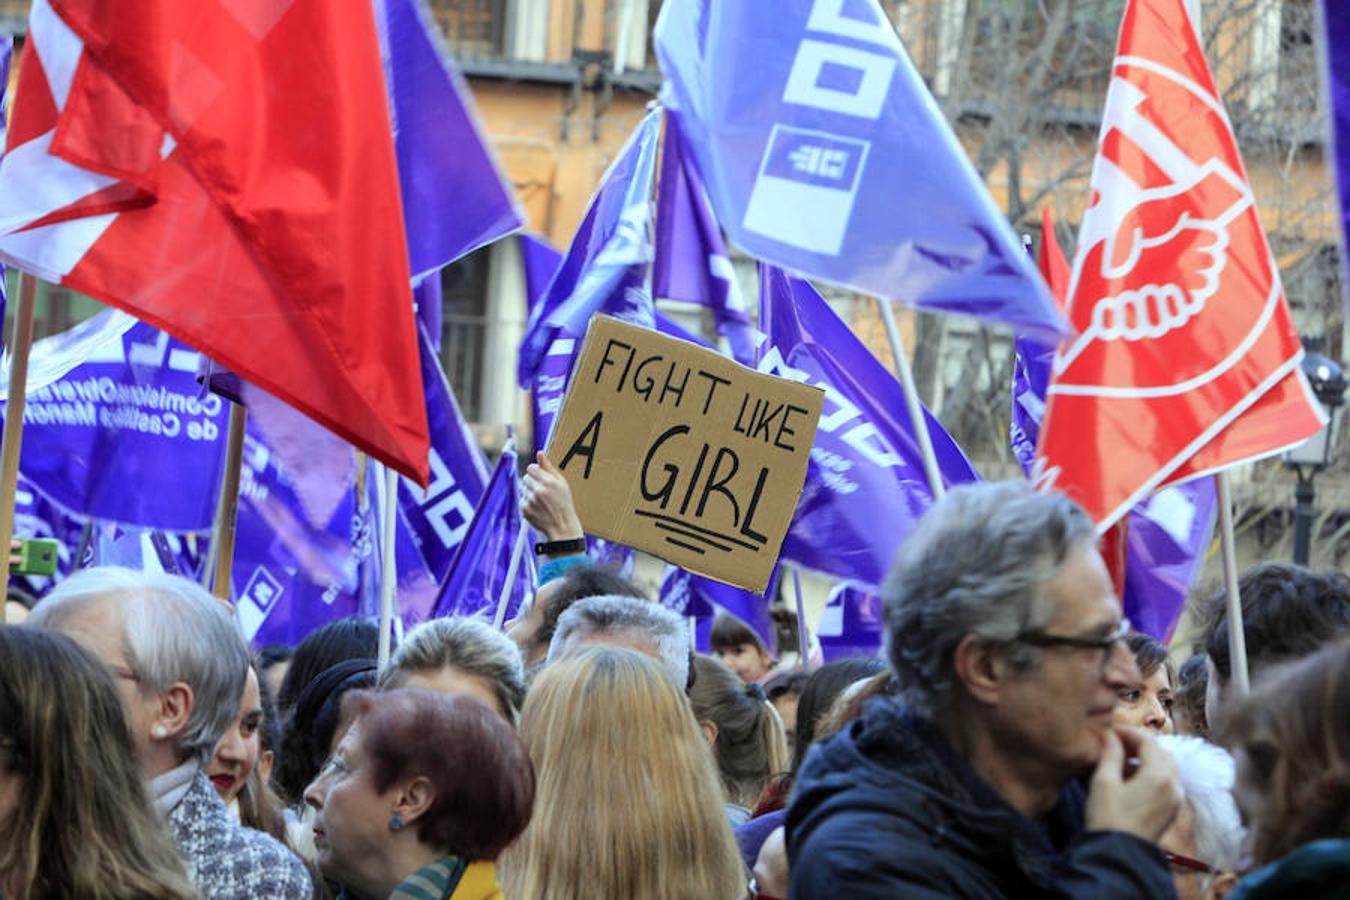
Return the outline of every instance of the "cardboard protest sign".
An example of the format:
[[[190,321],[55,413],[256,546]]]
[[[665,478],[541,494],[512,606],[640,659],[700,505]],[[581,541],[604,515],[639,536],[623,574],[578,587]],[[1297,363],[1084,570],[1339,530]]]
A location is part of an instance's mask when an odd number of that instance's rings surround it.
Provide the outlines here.
[[[694,572],[762,593],[766,586],[800,495],[824,397],[821,389],[754,372],[713,351],[602,315],[592,319],[548,452],[566,476],[585,531],[652,553]]]

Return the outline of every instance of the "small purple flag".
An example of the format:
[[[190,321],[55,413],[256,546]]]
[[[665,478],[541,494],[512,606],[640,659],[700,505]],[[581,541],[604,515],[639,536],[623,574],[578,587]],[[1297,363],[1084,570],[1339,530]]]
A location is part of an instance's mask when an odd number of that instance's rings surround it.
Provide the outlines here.
[[[831,590],[816,632],[826,662],[841,658],[877,656],[882,649],[884,637],[884,611],[879,591],[875,588],[844,581]]]
[[[757,354],[758,341],[743,303],[730,257],[710,208],[703,183],[693,166],[676,118],[668,116],[663,143],[657,205],[655,252],[653,267],[653,293],[656,297],[704,305],[713,312],[719,333],[726,339],[733,358],[745,365],[753,365]]]
[[[434,616],[467,615],[484,612],[490,617],[494,614],[507,573],[522,518],[519,505],[519,484],[517,455],[513,445],[509,443],[499,459],[446,579],[442,584],[434,609]],[[527,548],[521,560],[506,612],[508,620],[516,615],[534,583],[531,548]]]
[[[651,239],[651,201],[662,112],[658,107],[648,112],[605,174],[568,251],[544,298],[533,307],[519,354],[518,377],[520,385],[527,387],[558,335],[584,335],[591,316],[601,309],[644,327],[654,327],[653,301],[643,282],[653,254]]]
[[[827,392],[802,495],[781,552],[782,558],[811,569],[874,586],[881,583],[900,544],[933,500],[910,423],[900,384],[870,352],[808,282],[762,264],[760,328],[768,335],[758,367],[760,371],[819,386]],[[960,449],[931,414],[924,411],[940,471],[947,485],[977,480],[977,474]]]
[[[1130,511],[1126,528],[1126,554],[1123,611],[1135,629],[1166,643],[1180,618],[1188,593],[1202,566],[1213,529],[1217,507],[1214,483],[1211,478],[1198,478],[1159,492]],[[1031,473],[1054,353],[1053,349],[1030,338],[1017,338],[1015,348],[1010,435],[1011,448],[1025,474]]]
[[[818,0],[781,0],[772,4],[719,0],[688,0],[663,5],[654,31],[655,47],[665,79],[661,98],[683,132],[717,214],[733,241],[757,258],[846,287],[938,310],[1004,322],[1017,329],[1057,335],[1068,328],[1045,286],[900,43],[894,28],[877,0],[825,3]]]
[[[563,254],[542,236],[531,232],[523,232],[518,237],[525,278],[528,308],[532,311],[534,307],[547,293],[550,285],[562,264]]]
[[[443,330],[443,299],[441,273],[439,270],[428,274],[419,280],[415,279],[413,294],[419,326],[428,335],[435,353],[440,353]]]

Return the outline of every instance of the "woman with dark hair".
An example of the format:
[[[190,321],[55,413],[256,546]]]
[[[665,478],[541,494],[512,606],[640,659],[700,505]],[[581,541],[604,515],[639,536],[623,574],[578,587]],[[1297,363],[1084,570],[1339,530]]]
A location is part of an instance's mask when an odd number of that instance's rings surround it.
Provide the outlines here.
[[[267,679],[260,674],[260,664],[256,659],[250,667],[238,717],[217,745],[212,760],[205,770],[221,797],[244,826],[269,834],[283,843],[288,843],[282,802],[268,786],[279,745],[281,732]]]
[[[784,726],[789,755],[795,752],[796,720],[797,710],[801,695],[810,673],[801,667],[781,671],[774,675],[765,683],[764,690],[766,697],[778,712]]]
[[[1159,734],[1173,734],[1174,677],[1166,646],[1144,633],[1132,632],[1124,639],[1133,656],[1143,680],[1121,688],[1118,692],[1119,701],[1114,709],[1114,719],[1117,724],[1147,729]]]
[[[272,786],[286,805],[287,831],[290,844],[304,860],[313,863],[315,859],[311,822],[312,809],[305,804],[304,790],[319,774],[341,736],[344,723],[342,699],[348,691],[372,689],[376,686],[377,663],[371,659],[352,659],[340,663],[320,673],[301,693],[283,730],[280,759],[272,777]]]
[[[318,863],[326,878],[343,886],[344,894],[362,898],[446,898],[450,900],[483,900],[500,896],[494,860],[529,824],[534,794],[534,772],[528,753],[508,722],[476,697],[398,689],[378,695],[359,690],[343,699],[343,711],[351,724],[321,774],[305,791],[305,801],[315,810],[314,833]]]
[[[344,661],[356,659],[373,659],[377,657],[378,630],[373,623],[353,617],[349,617],[329,622],[307,635],[295,649],[276,697],[277,709],[284,727],[302,692],[319,674]]]
[[[119,900],[144,897],[171,900],[197,897],[165,822],[152,807],[118,689],[105,665],[62,634],[29,627],[0,626],[0,893],[8,900],[67,897]]]
[[[750,818],[750,810],[772,776],[783,771],[788,759],[783,725],[759,684],[745,684],[726,665],[711,657],[699,655],[694,660],[696,675],[689,696],[695,716],[713,750],[723,785],[729,817],[733,826],[742,824]]]
[[[1243,879],[1228,900],[1268,900],[1279,897],[1343,897],[1350,880],[1350,641],[1344,641],[1270,674],[1229,717],[1223,738],[1234,754],[1238,769],[1234,795],[1249,826],[1249,847],[1252,862],[1260,868]]]

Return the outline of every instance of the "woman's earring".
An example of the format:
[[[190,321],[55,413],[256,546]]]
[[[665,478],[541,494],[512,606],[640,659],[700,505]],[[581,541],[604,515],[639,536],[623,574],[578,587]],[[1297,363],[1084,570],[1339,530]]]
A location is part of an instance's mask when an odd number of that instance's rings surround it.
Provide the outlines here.
[[[166,738],[167,732],[164,726],[156,726],[153,730],[153,736],[158,739]]]
[[[404,826],[403,820],[400,815],[395,814],[390,818],[389,827],[392,832],[399,832]]]

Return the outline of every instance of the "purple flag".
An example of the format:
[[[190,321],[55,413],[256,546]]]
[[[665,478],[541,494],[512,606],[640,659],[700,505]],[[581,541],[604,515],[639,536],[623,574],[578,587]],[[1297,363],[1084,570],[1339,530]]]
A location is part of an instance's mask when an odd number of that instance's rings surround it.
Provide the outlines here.
[[[403,213],[413,278],[435,270],[520,228],[524,222],[479,125],[471,94],[442,43],[441,33],[418,0],[379,0],[374,4],[390,103]],[[440,332],[430,330],[438,341]]]
[[[704,305],[713,311],[719,333],[727,340],[733,358],[745,365],[753,365],[757,354],[758,342],[743,303],[729,254],[709,207],[703,183],[689,158],[677,119],[669,117],[666,123],[658,191],[653,279],[653,293],[656,297]]]
[[[1346,248],[1350,246],[1350,7],[1342,0],[1322,0],[1322,17],[1326,32],[1322,45],[1327,68],[1326,85],[1329,99],[1331,130],[1331,142],[1334,149],[1335,171],[1339,192],[1342,232],[1342,261],[1346,259]]]
[[[202,396],[196,381],[199,354],[171,337],[118,311],[107,311],[62,334],[36,342],[31,351],[21,470],[35,490],[66,513],[119,524],[176,531],[199,531],[211,528],[223,449],[226,414],[219,396]],[[0,378],[0,396],[6,388],[7,374]]]
[[[816,633],[826,662],[841,658],[878,655],[883,645],[884,633],[884,621],[883,606],[879,591],[875,588],[848,582],[838,584],[831,590]]]
[[[467,615],[484,612],[490,617],[495,613],[522,519],[519,506],[519,484],[517,456],[513,445],[508,444],[498,462],[452,565],[448,576],[442,584],[434,609],[434,616]],[[521,560],[506,612],[506,618],[514,618],[533,586],[532,553],[528,547]]]
[[[429,456],[431,482],[425,490],[407,478],[400,478],[399,497],[400,510],[413,542],[437,586],[447,576],[457,550],[468,530],[474,509],[487,485],[489,474],[485,460],[456,403],[426,332],[422,331],[420,337],[422,372],[431,444]]]
[[[1126,554],[1123,611],[1135,629],[1167,642],[1180,617],[1188,593],[1202,566],[1213,529],[1217,507],[1214,481],[1209,478],[1200,478],[1160,491],[1130,511],[1126,528]],[[1031,473],[1054,353],[1053,349],[1032,339],[1020,338],[1016,340],[1010,437],[1012,450],[1025,474]]]
[[[245,440],[234,564],[232,570],[233,593],[244,636],[256,643],[296,643],[312,629],[331,619],[358,614],[361,610],[362,580],[361,565],[376,551],[370,508],[361,508],[350,477],[335,489],[336,500],[323,521],[312,521],[312,512],[306,512],[282,457],[272,451],[261,431],[251,421]]]
[[[12,58],[13,38],[9,35],[4,35],[0,40],[0,150],[7,145],[7,127],[9,108],[5,95],[5,91],[8,85]],[[4,322],[7,302],[6,293],[6,270],[4,264],[0,262],[0,323]],[[0,348],[3,348],[4,336],[0,332]]]
[[[759,371],[819,386],[827,392],[802,495],[782,548],[781,557],[807,568],[873,586],[880,585],[902,540],[933,501],[908,416],[900,384],[868,350],[809,283],[762,264],[760,328],[768,335],[758,367]],[[979,478],[968,460],[935,418],[925,411],[939,469],[947,485]]]
[[[660,590],[660,600],[663,605],[682,615],[709,619],[718,608],[738,617],[753,629],[773,653],[776,644],[774,629],[765,597],[695,574],[676,566],[667,566]],[[778,571],[776,568],[765,596],[771,596],[776,586]]]
[[[558,335],[583,335],[592,315],[602,310],[648,328],[654,326],[654,306],[643,281],[653,254],[650,236],[652,191],[662,112],[658,107],[648,112],[605,174],[568,251],[544,298],[533,307],[519,354],[518,383],[527,387]]]
[[[730,0],[687,0],[663,5],[655,30],[655,47],[667,82],[661,96],[688,141],[718,217],[734,241],[756,257],[836,284],[938,310],[1005,322],[1018,329],[1058,336],[1067,327],[1046,288],[901,45],[877,0],[825,3],[818,0],[782,0],[771,5]]]

